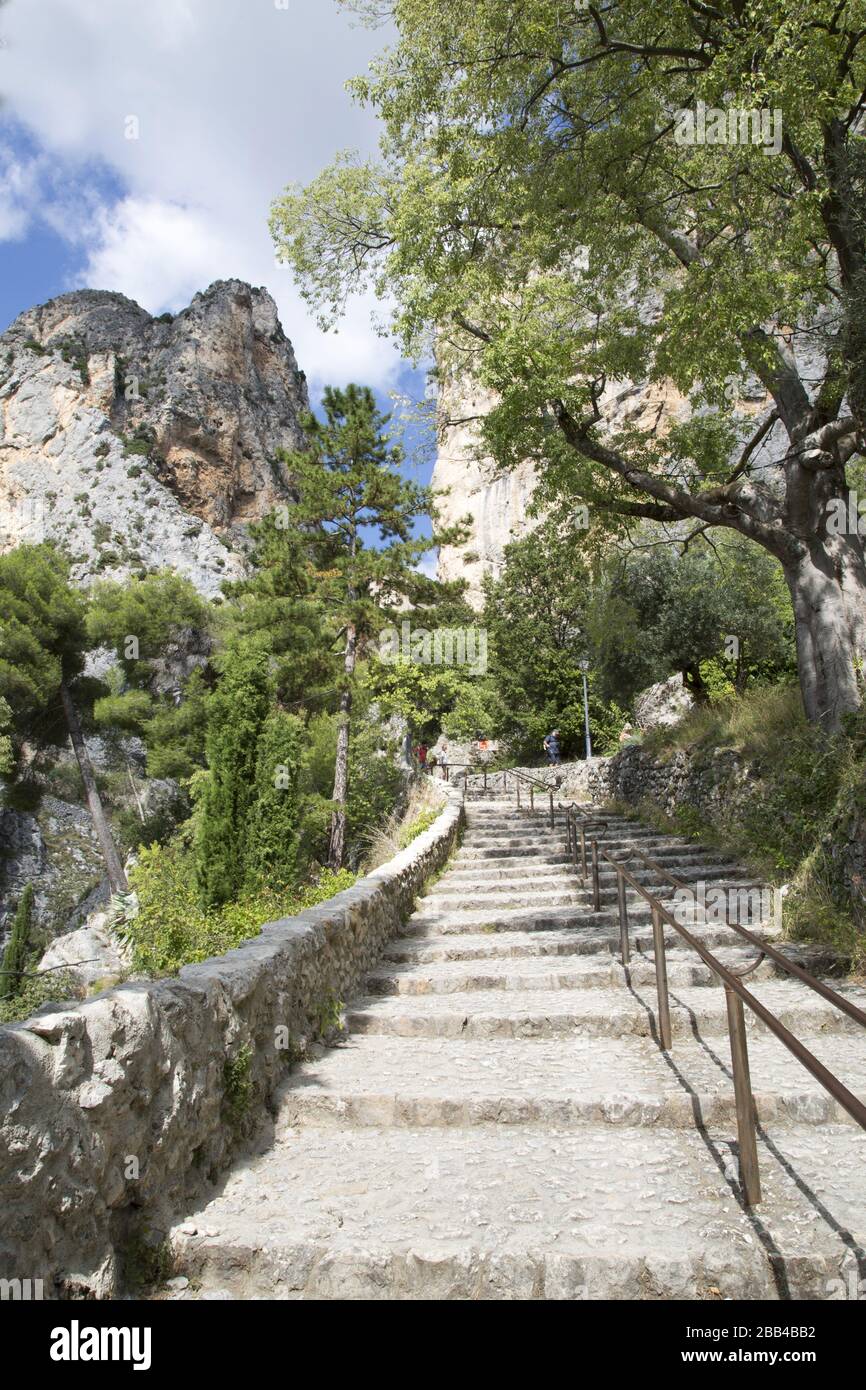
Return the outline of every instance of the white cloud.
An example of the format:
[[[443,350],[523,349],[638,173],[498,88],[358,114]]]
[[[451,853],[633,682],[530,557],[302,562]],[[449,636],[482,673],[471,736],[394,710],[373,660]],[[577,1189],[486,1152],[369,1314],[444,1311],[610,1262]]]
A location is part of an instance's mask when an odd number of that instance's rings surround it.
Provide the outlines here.
[[[421,557],[414,569],[431,579],[437,579],[438,550],[431,550]]]
[[[29,218],[43,217],[82,250],[83,269],[76,282],[123,291],[152,311],[179,308],[215,278],[239,277],[267,287],[277,301],[285,329],[312,384],[358,379],[383,388],[393,384],[400,365],[398,355],[370,326],[370,300],[355,300],[337,335],[322,335],[300,298],[290,272],[276,266],[266,224],[269,204],[288,182],[309,180],[343,146],[372,151],[377,137],[373,117],[353,106],[344,90],[345,79],[364,68],[383,37],[353,26],[334,0],[290,0],[285,10],[268,0],[56,0],[12,0],[0,15],[4,37],[6,110],[30,135],[39,151],[31,169],[21,165],[0,207],[0,236],[21,235]],[[94,206],[93,172],[110,170],[122,192]],[[128,139],[130,116],[138,121],[138,139]]]
[[[30,223],[34,203],[38,197],[40,184],[44,174],[43,160],[38,157],[20,159],[7,143],[0,147],[0,240],[17,239],[24,235]]]

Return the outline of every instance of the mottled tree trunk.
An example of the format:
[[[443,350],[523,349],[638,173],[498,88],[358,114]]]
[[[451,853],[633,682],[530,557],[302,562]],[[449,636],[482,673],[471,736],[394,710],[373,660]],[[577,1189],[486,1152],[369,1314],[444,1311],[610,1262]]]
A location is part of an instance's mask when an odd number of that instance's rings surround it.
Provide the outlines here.
[[[866,655],[866,574],[862,542],[858,536],[817,537],[814,543],[805,545],[799,559],[784,566],[794,610],[800,683],[807,717],[831,731],[837,729],[844,715],[858,709],[862,698],[862,664]]]
[[[112,892],[128,892],[128,884],[122,864],[115,846],[97,787],[93,768],[84,740],[77,712],[66,683],[61,681],[60,691],[64,712],[72,744],[78,763],[87,798],[90,813],[102,851]]]

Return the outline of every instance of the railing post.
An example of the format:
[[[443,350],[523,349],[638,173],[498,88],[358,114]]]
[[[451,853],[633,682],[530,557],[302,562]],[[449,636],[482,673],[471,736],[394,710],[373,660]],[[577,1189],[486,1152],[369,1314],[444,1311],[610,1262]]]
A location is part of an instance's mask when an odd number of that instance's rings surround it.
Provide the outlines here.
[[[599,870],[598,847],[597,841],[594,838],[591,843],[592,887],[592,893],[593,911],[597,913],[600,909],[600,887]]]
[[[530,807],[533,812],[534,810],[534,786],[530,785]]]
[[[625,879],[622,869],[617,866],[617,889],[620,932],[621,960],[624,967],[628,965],[630,960],[630,948]]]
[[[517,803],[517,807],[519,810],[521,806],[520,795],[520,783],[519,778],[515,777],[516,795]]]
[[[586,845],[585,827],[582,823],[579,828],[580,844],[581,878],[585,881],[587,874]]]
[[[659,1035],[662,1049],[670,1052],[672,1045],[672,1038],[663,925],[659,906],[652,904],[652,924],[654,948],[654,960],[657,986]]]
[[[554,802],[553,791],[551,787],[549,794],[550,814],[550,825],[551,829],[555,829],[555,821]]]
[[[487,768],[485,764],[483,775],[483,789],[486,794],[487,791]]]
[[[761,1188],[756,1138],[754,1100],[751,1086],[747,1039],[743,1003],[736,991],[726,984],[725,987],[734,1083],[738,1136],[740,1180],[743,1197],[747,1206],[753,1206],[761,1202]]]

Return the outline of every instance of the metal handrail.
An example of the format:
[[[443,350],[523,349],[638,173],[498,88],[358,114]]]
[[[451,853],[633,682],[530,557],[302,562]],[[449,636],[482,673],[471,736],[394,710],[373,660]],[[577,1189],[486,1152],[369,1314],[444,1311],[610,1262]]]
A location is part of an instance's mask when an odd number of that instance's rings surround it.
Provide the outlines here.
[[[622,964],[628,966],[630,958],[626,882],[650,905],[658,1005],[658,1032],[662,1051],[673,1050],[664,931],[665,922],[698,954],[725,986],[728,1025],[734,1083],[742,1192],[746,1205],[753,1206],[762,1200],[755,1121],[755,1102],[751,1084],[744,1007],[745,1004],[861,1127],[866,1129],[866,1106],[764,1005],[743,984],[740,976],[721,963],[712,951],[682,925],[653,892],[640,883],[621,861],[614,858],[593,839],[591,843],[593,906],[597,912],[600,906],[599,859],[605,859],[616,871]],[[866,1027],[866,1013],[738,924],[728,923],[736,932],[862,1026]],[[577,817],[571,808],[567,813],[569,849],[576,869]],[[681,883],[663,867],[638,851],[646,863],[674,883]],[[582,876],[586,879],[585,824],[580,825]]]
[[[763,941],[740,924],[726,920],[726,925],[757,949],[763,957],[768,957],[862,1026],[866,1028],[866,1012],[791,960],[767,942]],[[689,892],[691,885],[675,877],[662,864],[639,851],[635,851],[644,861],[646,865],[679,887]],[[738,890],[743,891],[764,886],[758,882],[737,883]],[[625,862],[613,859],[606,851],[602,851],[602,857],[615,867]],[[724,887],[723,883],[714,886]],[[638,891],[645,892],[643,887]]]

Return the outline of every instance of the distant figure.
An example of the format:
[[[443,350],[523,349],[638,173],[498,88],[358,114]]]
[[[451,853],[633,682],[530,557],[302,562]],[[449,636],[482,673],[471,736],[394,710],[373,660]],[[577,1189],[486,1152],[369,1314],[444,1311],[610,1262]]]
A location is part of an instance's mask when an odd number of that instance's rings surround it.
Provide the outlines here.
[[[619,740],[620,744],[624,744],[630,741],[634,738],[635,734],[634,726],[627,722],[623,727],[619,736]]]
[[[428,771],[427,763],[428,749],[427,745],[421,742],[416,749],[416,755],[420,769],[424,772]]]
[[[550,765],[557,765],[561,763],[560,736],[558,729],[555,729],[544,738],[543,742],[543,746],[547,754]]]
[[[448,746],[447,741],[443,741],[439,749],[438,760],[442,770],[443,779],[448,781]]]

